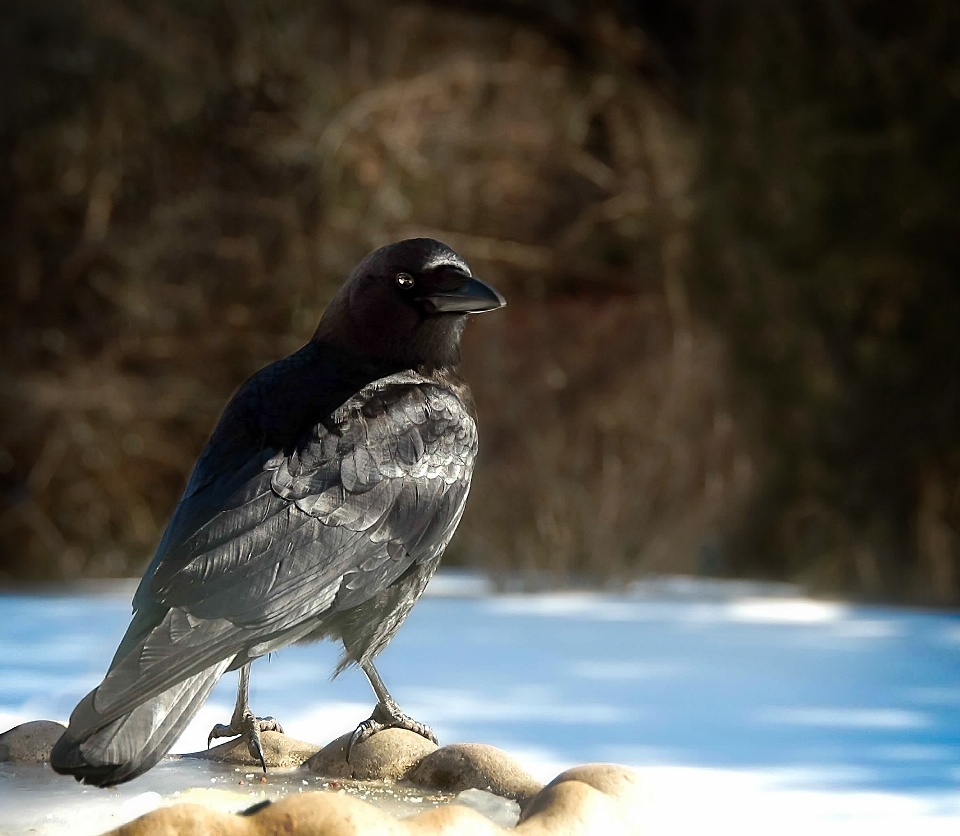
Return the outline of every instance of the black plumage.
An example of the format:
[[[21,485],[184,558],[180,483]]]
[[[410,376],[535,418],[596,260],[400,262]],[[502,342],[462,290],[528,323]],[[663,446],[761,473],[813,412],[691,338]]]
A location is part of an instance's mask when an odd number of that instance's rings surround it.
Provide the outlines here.
[[[401,713],[372,665],[425,589],[464,510],[477,450],[477,429],[470,390],[459,374],[459,341],[466,315],[503,306],[501,295],[473,277],[461,257],[432,239],[411,239],[377,250],[358,266],[327,309],[312,340],[298,352],[263,369],[248,380],[230,401],[200,458],[134,598],[134,616],[101,685],[80,702],[51,756],[53,769],[89,783],[108,786],[130,780],[153,766],[170,748],[226,670],[241,669],[237,706],[230,725],[214,727],[210,738],[243,734],[251,751],[262,760],[259,731],[279,725],[253,717],[246,702],[251,660],[296,641],[329,638],[342,640],[345,651],[337,672],[354,663],[365,671],[379,700],[373,715],[356,730],[354,741],[387,726],[402,726],[432,738],[431,730]]]

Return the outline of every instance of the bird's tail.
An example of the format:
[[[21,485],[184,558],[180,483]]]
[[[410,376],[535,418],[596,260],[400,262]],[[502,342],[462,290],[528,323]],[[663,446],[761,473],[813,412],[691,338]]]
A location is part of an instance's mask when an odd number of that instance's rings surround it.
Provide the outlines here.
[[[57,773],[73,775],[78,781],[103,787],[126,782],[142,774],[159,762],[192,719],[233,659],[228,658],[134,707],[127,713],[106,722],[96,707],[97,689],[88,694],[78,705],[71,716],[69,727],[54,746],[51,755],[51,765]]]

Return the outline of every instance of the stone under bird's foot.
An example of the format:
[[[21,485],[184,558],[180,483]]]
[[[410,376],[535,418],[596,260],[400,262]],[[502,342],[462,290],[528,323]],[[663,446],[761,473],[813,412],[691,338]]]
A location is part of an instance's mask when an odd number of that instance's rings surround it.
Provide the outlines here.
[[[273,717],[257,718],[248,710],[239,719],[234,717],[229,725],[215,724],[208,737],[208,749],[214,739],[240,736],[244,741],[251,756],[259,761],[265,774],[267,768],[261,745],[260,734],[265,731],[272,731],[283,733],[283,729],[279,722]]]
[[[368,739],[376,733],[389,728],[401,728],[415,733],[436,744],[438,739],[430,727],[411,718],[399,709],[396,703],[392,701],[378,703],[371,716],[366,720],[359,724],[348,742],[346,752],[346,758],[348,762],[354,746]]]

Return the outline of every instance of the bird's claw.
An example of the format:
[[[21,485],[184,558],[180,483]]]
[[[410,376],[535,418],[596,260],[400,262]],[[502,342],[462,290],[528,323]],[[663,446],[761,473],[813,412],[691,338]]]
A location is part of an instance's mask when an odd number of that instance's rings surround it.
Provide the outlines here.
[[[359,724],[351,736],[347,744],[346,751],[346,761],[349,763],[352,751],[356,745],[363,742],[368,739],[377,732],[386,727],[382,723],[375,722],[372,717]]]
[[[279,722],[273,717],[258,718],[248,711],[238,721],[235,717],[229,725],[215,724],[208,737],[208,749],[214,739],[241,736],[246,744],[250,755],[260,763],[264,772],[268,772],[261,744],[260,734],[264,731],[272,731],[283,733],[283,729]]]
[[[207,744],[207,748],[210,748],[214,739],[218,739],[224,737],[231,737],[236,736],[240,732],[233,731],[230,726],[217,723],[211,730],[208,736]]]
[[[379,703],[370,717],[359,724],[347,743],[346,752],[346,759],[349,763],[351,753],[355,746],[367,740],[378,732],[390,728],[401,728],[415,733],[437,745],[438,739],[430,727],[411,718],[400,710],[398,706],[394,703],[387,705]]]

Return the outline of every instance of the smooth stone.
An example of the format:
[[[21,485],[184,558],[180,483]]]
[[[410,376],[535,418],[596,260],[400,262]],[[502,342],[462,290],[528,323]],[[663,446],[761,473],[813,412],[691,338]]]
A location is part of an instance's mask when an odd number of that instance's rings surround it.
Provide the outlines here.
[[[28,722],[17,726],[0,735],[0,762],[33,763],[44,763],[49,761],[52,748],[66,729],[63,725],[54,721],[40,720]]]
[[[316,744],[307,743],[278,732],[266,731],[261,733],[261,747],[268,768],[279,768],[298,767],[318,752],[319,748]],[[229,764],[261,768],[260,762],[252,756],[242,738],[236,738],[206,750],[174,757],[203,759]]]
[[[457,833],[472,836],[495,836],[507,833],[468,807],[450,805],[426,811],[406,820],[399,820],[369,804],[349,796],[320,792],[292,795],[273,803],[255,805],[243,814],[227,814],[194,804],[182,804],[153,811],[111,832],[111,836],[274,836],[281,834],[293,836],[424,836]]]
[[[503,829],[474,810],[455,803],[427,810],[407,819],[399,820],[352,796],[323,792],[313,792],[288,796],[272,803],[257,804],[240,814],[228,814],[189,803],[155,810],[111,832],[110,836],[275,836],[280,833],[289,836],[439,836],[505,836],[511,832],[517,836],[639,836],[642,825],[638,814],[642,792],[636,774],[624,767],[600,764],[577,767],[562,774],[530,800],[517,827]]]
[[[539,792],[543,786],[506,753],[492,746],[476,743],[459,743],[442,747],[427,755],[406,774],[405,778],[416,785],[456,793],[469,789],[486,790],[496,795],[523,803],[527,799]]]
[[[589,832],[590,827],[596,828],[598,832],[628,836],[637,836],[644,830],[643,811],[647,798],[646,793],[637,773],[627,767],[613,764],[586,764],[567,770],[556,777],[540,792],[523,804],[517,830],[521,831],[527,821],[538,820],[549,828],[552,822],[560,823],[572,832]]]
[[[576,780],[585,783],[606,794],[617,798],[627,803],[642,806],[646,800],[646,792],[636,771],[624,766],[605,763],[595,763],[577,766],[565,771],[552,780],[547,786],[555,786],[566,781]]]
[[[346,759],[346,748],[353,731],[345,734],[331,742],[304,764],[310,770],[325,777],[395,781],[400,780],[426,756],[437,750],[436,744],[413,732],[404,729],[390,728],[377,733],[353,747],[349,764]]]

